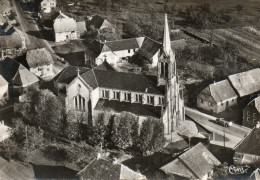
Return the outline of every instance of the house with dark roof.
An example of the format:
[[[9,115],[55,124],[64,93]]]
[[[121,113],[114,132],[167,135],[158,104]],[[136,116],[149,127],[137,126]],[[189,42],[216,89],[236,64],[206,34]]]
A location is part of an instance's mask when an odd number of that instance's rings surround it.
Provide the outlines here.
[[[219,113],[226,110],[227,108],[236,104],[237,104],[237,100],[238,96],[228,80],[222,80],[224,81],[215,82],[206,87],[206,88],[197,95],[197,107],[209,111],[213,113]]]
[[[12,92],[16,94],[22,94],[25,90],[26,92],[27,87],[39,82],[39,79],[31,72],[22,65],[16,61],[12,59],[8,58],[6,58],[2,61],[0,61],[0,73],[6,80],[9,84],[11,91]]]
[[[94,15],[94,17],[93,15],[87,23],[87,27],[90,28],[91,28],[91,26],[95,29],[99,30],[108,29],[113,29],[113,27],[107,20],[102,17],[98,15]]]
[[[2,75],[0,73],[0,102],[3,101],[7,100],[9,97],[9,85],[8,83]]]
[[[54,75],[53,66],[54,63],[51,55],[47,49],[45,48],[38,48],[40,49],[36,49],[28,50],[26,54],[26,61],[30,71],[36,75],[36,76],[44,78],[45,77],[53,76]]]
[[[228,78],[231,84],[234,88],[235,90],[238,94],[240,98],[241,98],[255,94],[259,92],[260,92],[260,68],[256,68],[245,72],[243,72],[228,76]]]
[[[243,126],[249,127],[250,128],[254,128],[258,121],[259,123],[260,119],[260,97],[257,97],[247,104],[243,110]]]
[[[24,34],[18,29],[14,27],[7,22],[6,22],[2,25],[0,25],[0,59],[2,59],[6,57],[11,57],[11,58],[15,57],[19,55],[26,49],[25,40]]]
[[[208,179],[212,176],[213,172],[213,168],[221,164],[217,158],[201,143],[198,144],[182,154],[177,158],[165,165],[160,168],[163,172],[172,177],[172,176],[178,179],[203,179],[207,180]]]
[[[67,16],[63,13],[60,10],[60,13],[58,17],[54,20],[53,29],[54,27],[55,38],[55,42],[62,42],[64,41],[77,39],[78,35],[77,34],[77,24],[75,20],[74,19]]]
[[[181,97],[179,89],[179,80],[176,69],[176,62],[174,54],[171,48],[167,16],[165,18],[164,43],[158,54],[158,76],[149,76],[141,74],[136,74],[114,71],[100,70],[95,68],[85,72],[86,73],[78,73],[76,77],[66,86],[66,98],[65,102],[67,111],[75,113],[84,113],[88,114],[88,119],[92,120],[92,124],[95,125],[96,115],[100,112],[109,111],[114,113],[129,112],[134,114],[138,117],[140,121],[151,116],[155,117],[159,120],[163,121],[165,130],[165,134],[169,134],[177,129],[177,123],[184,120],[184,101]],[[113,46],[113,51],[121,48],[118,46]],[[135,41],[134,47],[138,45],[138,41]],[[132,44],[127,46],[133,48]]]
[[[147,59],[153,67],[157,66],[158,60],[158,56],[159,50],[162,46],[161,44],[147,37],[137,37],[139,38],[134,38],[118,40],[114,41],[104,41],[106,42],[100,44],[100,47],[101,51],[99,55],[96,59],[96,63],[97,65],[101,63],[106,59],[108,63],[116,65],[116,63],[120,62],[122,60],[126,60],[133,56],[134,55],[138,55],[139,58]]]
[[[95,179],[102,180],[147,180],[146,176],[143,175],[132,170],[126,166],[118,162],[101,158],[97,159],[95,159],[82,170],[76,175],[78,175],[80,180],[92,179],[95,180]]]
[[[260,136],[260,123],[258,122],[254,129],[251,130],[237,145],[234,149],[235,153],[233,159],[234,160],[234,164],[240,165],[259,166],[260,164],[260,140],[259,142]]]
[[[42,12],[47,13],[51,13],[56,7],[56,0],[43,0],[42,2],[41,0],[40,7]]]

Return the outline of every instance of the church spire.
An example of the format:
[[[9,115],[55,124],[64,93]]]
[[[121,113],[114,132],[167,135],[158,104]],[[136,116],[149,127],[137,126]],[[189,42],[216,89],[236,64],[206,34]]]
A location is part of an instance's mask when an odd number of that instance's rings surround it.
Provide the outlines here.
[[[170,36],[168,24],[167,14],[165,14],[165,20],[164,31],[163,44],[163,48],[164,52],[168,55],[170,55],[171,47]]]

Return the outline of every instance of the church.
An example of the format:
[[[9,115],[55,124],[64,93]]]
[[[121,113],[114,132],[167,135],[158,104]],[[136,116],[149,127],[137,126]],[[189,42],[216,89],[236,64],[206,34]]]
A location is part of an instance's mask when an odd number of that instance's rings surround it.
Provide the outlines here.
[[[91,123],[95,126],[95,117],[99,112],[110,111],[114,113],[129,112],[134,114],[139,117],[140,121],[151,116],[163,121],[165,130],[165,135],[175,131],[180,121],[183,121],[185,117],[184,106],[184,101],[180,94],[179,85],[179,79],[177,74],[175,54],[171,47],[167,15],[165,15],[165,25],[164,30],[163,45],[158,54],[158,72],[157,76],[152,76],[113,71],[115,70],[102,70],[97,68],[86,70],[82,72],[78,69],[77,75],[66,87],[66,111],[82,112],[91,119]]]

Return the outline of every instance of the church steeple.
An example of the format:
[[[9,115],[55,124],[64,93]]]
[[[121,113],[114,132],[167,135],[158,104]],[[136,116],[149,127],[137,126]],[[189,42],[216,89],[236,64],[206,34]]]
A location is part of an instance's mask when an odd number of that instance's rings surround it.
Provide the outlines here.
[[[165,53],[165,54],[169,56],[170,54],[171,49],[171,45],[170,36],[168,23],[167,14],[165,14],[165,19],[164,30],[163,45],[163,50]]]

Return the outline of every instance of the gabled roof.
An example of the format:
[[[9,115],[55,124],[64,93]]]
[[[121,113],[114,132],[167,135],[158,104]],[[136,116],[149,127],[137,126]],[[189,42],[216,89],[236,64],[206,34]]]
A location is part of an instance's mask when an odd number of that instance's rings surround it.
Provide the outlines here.
[[[77,26],[76,21],[72,18],[71,18],[60,12],[60,14],[54,21],[54,29],[55,33],[67,32],[76,31],[77,31]]]
[[[31,72],[22,65],[15,61],[15,60],[8,58],[6,58],[6,59],[0,62],[0,73],[7,81],[13,85],[24,87],[28,86],[35,83],[39,81],[39,79]]]
[[[250,179],[253,180],[259,180],[260,178],[260,169],[258,168],[250,175]]]
[[[106,109],[112,110],[116,112],[117,113],[128,112],[141,116],[146,116],[144,117],[151,116],[156,118],[160,118],[161,116],[161,107],[159,106],[155,106],[147,105],[139,103],[124,102],[120,102],[116,100],[112,100],[100,99],[99,100],[95,108],[95,110],[99,110],[102,111]]]
[[[95,67],[94,69],[99,70],[106,70],[115,71],[115,69],[105,60],[103,63]]]
[[[96,28],[94,29],[99,29],[105,24],[110,27],[106,27],[108,28],[113,28],[111,24],[105,19],[102,17],[98,15],[94,15],[88,23],[87,25],[88,27],[93,26]]]
[[[240,97],[246,96],[257,92],[260,91],[260,69],[258,68],[244,72],[228,76],[228,78],[230,81],[232,85],[236,90],[238,93]]]
[[[0,48],[5,49],[20,48],[24,47],[23,46],[22,43],[22,39],[20,35],[19,34],[15,32],[16,33],[12,33],[12,35],[10,35],[0,36]]]
[[[215,157],[212,153],[208,151],[208,150],[203,144],[199,143],[178,157],[178,158],[171,162],[160,168],[162,170],[167,174],[175,174],[184,177],[192,179],[200,179],[205,175],[209,173],[213,169],[215,165],[217,166],[221,164]]]
[[[51,55],[47,49],[45,48],[39,48],[41,49],[36,49],[28,50],[26,54],[26,60],[28,64],[29,67],[32,68],[33,68],[45,65],[49,65],[54,63]]]
[[[260,140],[259,142],[260,136],[260,128],[256,128],[255,126],[255,128],[250,131],[252,132],[250,132],[245,136],[243,140],[241,140],[239,144],[235,147],[235,151],[241,153],[249,154],[254,155],[260,156]]]
[[[99,159],[95,159],[89,164],[81,171],[78,174],[79,176],[83,178],[87,179],[110,180],[122,180],[120,179],[129,180],[136,180],[141,179],[143,180],[147,178],[141,174],[135,172],[124,165],[122,164],[113,163],[111,160]]]
[[[81,67],[71,66],[70,65],[66,67],[56,76],[55,76],[54,80],[58,83],[61,83],[70,84],[74,78],[75,79],[77,76],[77,69],[79,69],[79,73],[82,74],[90,70],[90,69],[85,67]]]
[[[155,42],[157,41],[150,39],[152,38],[145,37],[142,43],[141,47],[138,51],[138,55],[139,54],[144,57],[150,60],[159,50],[162,46],[159,42]]]
[[[234,90],[231,86],[231,85],[228,80],[224,80],[222,81],[216,82],[210,85],[209,86],[210,92],[212,96],[216,103],[220,103],[229,99],[232,99],[237,97],[237,95]]]
[[[94,69],[81,75],[85,82],[91,85],[92,83],[93,87],[92,88],[100,87],[107,88],[122,90],[126,90],[131,91],[143,93],[158,94],[164,95],[164,90],[157,86],[151,79],[144,75],[121,72],[111,71],[107,71]]]
[[[6,85],[8,85],[8,83],[2,75],[0,75],[0,87],[2,87]]]
[[[123,50],[136,49],[140,48],[140,47],[136,39],[137,38],[132,38],[128,39],[125,39],[113,41],[109,41],[105,42],[105,45],[112,51],[119,51]]]

